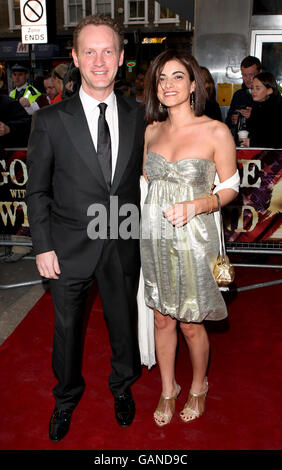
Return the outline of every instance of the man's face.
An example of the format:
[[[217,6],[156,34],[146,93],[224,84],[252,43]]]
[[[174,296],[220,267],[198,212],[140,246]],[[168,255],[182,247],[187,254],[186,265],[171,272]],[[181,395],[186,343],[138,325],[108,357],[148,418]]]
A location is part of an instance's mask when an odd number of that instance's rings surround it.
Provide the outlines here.
[[[241,71],[244,84],[245,82],[246,87],[250,89],[252,87],[253,83],[253,79],[260,71],[257,66],[258,65],[253,65],[251,66],[246,68],[244,67],[241,68]]]
[[[53,83],[53,81],[51,77],[44,80],[44,87],[47,95],[50,99],[54,99],[57,94],[57,91]]]
[[[107,97],[113,91],[115,78],[118,68],[123,62],[123,51],[120,51],[118,38],[116,33],[109,27],[105,25],[86,25],[79,34],[78,43],[78,50],[72,52],[75,65],[80,68],[83,89],[90,95],[101,101]]]
[[[138,74],[135,81],[136,90],[140,91],[144,89],[144,74]]]
[[[27,82],[28,74],[29,73],[18,71],[13,71],[12,74],[12,79],[14,83],[15,87],[19,88]]]

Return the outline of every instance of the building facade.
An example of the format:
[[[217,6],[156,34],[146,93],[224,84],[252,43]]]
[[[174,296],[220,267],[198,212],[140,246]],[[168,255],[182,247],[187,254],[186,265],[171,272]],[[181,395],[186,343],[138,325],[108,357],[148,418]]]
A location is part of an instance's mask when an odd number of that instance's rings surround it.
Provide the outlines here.
[[[46,0],[48,24],[48,44],[37,44],[33,46],[21,44],[20,0],[0,0],[0,65],[2,72],[2,80],[6,74],[6,82],[9,89],[10,68],[14,63],[23,62],[31,67],[34,77],[45,74],[60,62],[71,62],[72,40],[73,29],[81,18],[90,14],[101,13],[111,16],[121,25],[125,34],[125,62],[119,73],[121,77],[129,81],[134,81],[136,74],[140,72],[145,72],[152,59],[167,46],[182,44],[191,48],[191,42],[193,27],[193,19],[189,21],[153,0]]]

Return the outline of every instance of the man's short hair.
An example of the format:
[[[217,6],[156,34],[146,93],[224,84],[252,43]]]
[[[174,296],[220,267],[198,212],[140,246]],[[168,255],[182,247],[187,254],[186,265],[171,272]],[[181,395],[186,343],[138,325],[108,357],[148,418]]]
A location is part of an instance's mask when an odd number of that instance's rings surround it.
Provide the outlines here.
[[[248,68],[254,65],[256,65],[258,70],[261,70],[262,68],[261,61],[256,57],[252,56],[248,56],[244,58],[241,63],[241,67]]]
[[[119,42],[119,47],[121,52],[124,48],[124,35],[119,25],[110,17],[106,15],[102,15],[96,14],[98,15],[91,15],[87,16],[80,21],[77,25],[74,31],[73,36],[73,47],[76,52],[78,51],[78,43],[79,35],[84,27],[88,25],[96,25],[94,26],[104,25],[110,27],[117,35]]]

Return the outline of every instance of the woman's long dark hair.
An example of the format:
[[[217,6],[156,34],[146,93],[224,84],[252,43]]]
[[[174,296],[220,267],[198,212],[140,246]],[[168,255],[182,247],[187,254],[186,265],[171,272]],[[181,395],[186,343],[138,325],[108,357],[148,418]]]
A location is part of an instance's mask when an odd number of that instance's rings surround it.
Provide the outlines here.
[[[157,88],[160,75],[166,63],[171,60],[177,60],[185,66],[188,72],[190,80],[195,82],[195,87],[194,98],[195,106],[194,110],[197,117],[203,115],[207,96],[203,79],[201,69],[196,60],[186,49],[167,49],[156,57],[150,66],[146,74],[145,81],[144,95],[145,113],[145,119],[149,124],[155,121],[164,121],[167,117],[168,113],[166,108],[160,109],[160,103],[157,96]]]

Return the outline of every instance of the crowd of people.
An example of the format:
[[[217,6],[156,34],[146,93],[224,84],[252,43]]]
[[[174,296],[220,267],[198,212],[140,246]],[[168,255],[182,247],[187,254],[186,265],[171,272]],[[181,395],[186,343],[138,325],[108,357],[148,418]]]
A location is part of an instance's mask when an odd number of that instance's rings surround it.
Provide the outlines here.
[[[46,106],[57,103],[64,99],[68,98],[78,91],[81,84],[81,77],[78,69],[72,61],[70,65],[62,63],[53,68],[49,74],[43,77],[37,77],[35,86],[30,83],[28,69],[25,65],[15,64],[11,69],[12,82],[14,87],[8,95],[0,94],[0,148],[14,148],[27,147],[31,126],[31,119],[34,112]],[[136,76],[135,82],[128,82],[120,79],[115,81],[115,92],[132,98],[141,104],[143,97],[145,74],[140,72]]]
[[[28,216],[39,275],[49,279],[55,317],[52,363],[57,382],[53,390],[55,405],[49,424],[49,438],[56,442],[64,438],[69,430],[73,413],[79,403],[85,388],[82,366],[84,320],[88,294],[94,279],[98,287],[112,350],[109,386],[113,396],[116,421],[123,427],[131,425],[135,414],[135,403],[130,387],[141,375],[140,345],[137,332],[137,317],[145,314],[136,302],[140,276],[144,279],[144,297],[146,305],[153,312],[156,355],[160,371],[161,391],[159,402],[153,414],[155,422],[160,427],[169,424],[175,414],[176,402],[182,388],[175,376],[178,323],[188,346],[192,371],[192,381],[180,419],[186,423],[198,418],[204,413],[208,389],[208,364],[210,357],[210,344],[204,324],[205,320],[217,321],[227,317],[227,309],[212,272],[219,252],[219,240],[214,213],[236,197],[239,189],[235,142],[227,125],[223,123],[219,108],[216,103],[214,82],[208,70],[200,66],[187,49],[167,49],[154,59],[145,76],[139,73],[134,100],[126,83],[116,82],[117,72],[124,60],[123,37],[117,24],[107,16],[96,15],[83,18],[74,31],[72,68],[57,66],[44,81],[49,104],[43,105],[35,88],[19,81],[15,88],[22,94],[18,104],[31,113],[37,106],[42,109],[34,114],[32,130],[29,140],[27,162],[28,171],[27,198]],[[245,61],[242,67],[243,89],[234,96],[228,117],[229,127],[237,126],[241,115],[246,119],[250,145],[257,137],[254,131],[259,114],[271,111],[261,105],[278,102],[278,95],[270,73],[262,72],[258,65]],[[124,208],[140,208],[140,175],[147,188],[141,218],[141,238],[126,234]],[[95,215],[98,206],[104,217],[89,222],[89,216]],[[137,216],[129,225],[132,231],[139,220]],[[111,206],[112,196],[116,196],[116,211]],[[16,92],[11,99],[17,101]]]
[[[279,129],[279,121],[282,111],[282,98],[275,77],[268,71],[263,71],[261,63],[257,57],[247,56],[241,61],[242,87],[234,93],[225,121],[231,131],[237,146],[276,148],[282,148],[282,138]],[[26,66],[15,64],[12,68],[12,79],[15,88],[9,93],[10,100],[4,95],[0,95],[0,147],[26,147],[28,142],[32,114],[37,110],[48,105],[56,103],[71,96],[79,90],[81,79],[79,70],[72,62],[70,66],[64,63],[57,65],[47,76],[36,78],[39,86],[35,86],[29,83],[29,72]],[[216,87],[213,77],[207,67],[201,66],[206,92],[205,115],[222,122],[222,112],[216,98]],[[115,92],[123,96],[132,98],[142,104],[143,100],[145,72],[139,71],[133,83],[122,79],[117,79],[114,86]],[[239,130],[244,130],[248,132],[248,137],[240,138],[238,134]],[[21,106],[16,105],[16,100]]]
[[[226,119],[227,124],[231,130],[237,144],[249,147],[274,148],[282,148],[282,138],[280,130],[280,121],[282,114],[282,98],[274,75],[269,71],[263,71],[261,62],[257,57],[247,56],[241,61],[241,70],[243,81],[242,88],[236,91],[233,96]],[[238,135],[239,130],[245,130],[249,135],[241,139]]]

